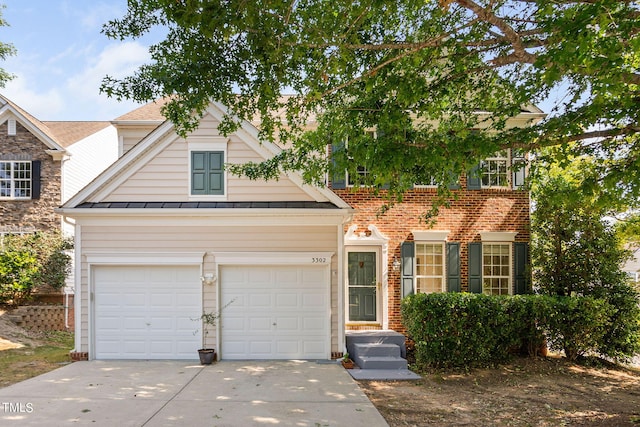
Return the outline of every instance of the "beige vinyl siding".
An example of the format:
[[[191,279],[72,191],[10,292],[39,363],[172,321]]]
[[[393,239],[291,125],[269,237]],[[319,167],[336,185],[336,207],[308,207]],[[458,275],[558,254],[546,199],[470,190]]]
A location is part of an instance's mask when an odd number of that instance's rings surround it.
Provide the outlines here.
[[[118,134],[122,139],[121,155],[127,152],[140,141],[157,127],[153,125],[147,126],[136,125],[132,126],[122,125],[118,125]]]
[[[89,297],[88,293],[89,273],[85,255],[93,253],[166,253],[207,253],[205,260],[205,270],[212,271],[215,267],[215,252],[334,252],[330,267],[331,271],[337,271],[338,233],[336,226],[272,226],[268,227],[250,226],[235,227],[185,226],[168,227],[164,226],[94,226],[84,225],[82,229],[81,304],[81,335],[82,347],[79,351],[88,352],[89,313]],[[338,285],[336,275],[331,274],[331,352],[341,351],[338,342]],[[218,283],[212,286],[205,286],[203,300],[205,310],[215,308]],[[212,345],[216,338],[214,332],[210,337]],[[123,218],[122,223],[127,225],[127,220]]]
[[[176,135],[174,141],[153,159],[136,172],[102,201],[109,202],[123,202],[127,201],[148,202],[154,201],[179,202],[188,201],[190,196],[190,184],[188,144]],[[284,175],[277,181],[252,181],[246,178],[226,174],[226,201],[313,201],[313,198],[306,193],[297,185]],[[227,163],[244,163],[250,161],[259,162],[263,160],[258,154],[236,136],[232,135],[227,146]],[[207,116],[202,122],[200,128],[189,138],[201,138],[205,136],[217,136],[217,123],[211,116]]]

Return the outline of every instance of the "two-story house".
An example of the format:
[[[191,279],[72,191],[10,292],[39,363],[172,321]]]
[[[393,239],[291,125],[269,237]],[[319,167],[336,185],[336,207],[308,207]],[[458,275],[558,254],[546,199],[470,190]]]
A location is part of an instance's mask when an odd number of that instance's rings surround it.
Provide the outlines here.
[[[529,215],[529,194],[520,188],[522,176],[511,172],[509,153],[485,160],[480,173],[460,178],[457,199],[441,212],[432,228],[419,219],[435,198],[435,190],[427,184],[418,185],[385,215],[377,215],[383,201],[368,191],[351,187],[349,177],[334,179],[326,189],[305,185],[297,174],[282,174],[278,180],[263,182],[227,174],[224,164],[265,160],[281,151],[277,145],[259,140],[257,127],[247,121],[232,135],[222,136],[217,129],[226,107],[212,102],[197,129],[185,138],[178,137],[172,124],[159,115],[160,104],[151,103],[112,121],[118,132],[120,158],[57,211],[76,225],[76,358],[103,359],[194,359],[205,338],[207,346],[215,346],[221,359],[331,359],[343,354],[348,330],[403,330],[399,310],[401,298],[412,292],[466,291],[511,294],[525,290]],[[198,319],[203,312],[224,309],[215,332],[203,338]],[[515,124],[540,119],[544,115],[534,107],[514,119]]]
[[[6,234],[20,234],[41,231],[60,230],[69,235],[73,234],[74,224],[64,223],[54,210],[87,184],[117,158],[117,135],[114,127],[108,122],[86,122],[40,121],[10,100],[0,95],[0,237]],[[67,292],[73,292],[73,286],[69,286]]]

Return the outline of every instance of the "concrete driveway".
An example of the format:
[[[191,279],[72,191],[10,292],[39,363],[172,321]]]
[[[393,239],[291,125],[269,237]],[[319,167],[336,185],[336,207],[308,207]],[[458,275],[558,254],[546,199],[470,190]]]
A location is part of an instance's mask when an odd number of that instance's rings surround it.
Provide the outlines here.
[[[0,425],[36,425],[61,426],[71,424],[99,426],[329,426],[369,427],[387,426],[386,422],[347,372],[338,364],[304,361],[244,362],[221,362],[204,367],[196,363],[176,361],[91,361],[74,363],[48,373],[5,388],[0,389]]]

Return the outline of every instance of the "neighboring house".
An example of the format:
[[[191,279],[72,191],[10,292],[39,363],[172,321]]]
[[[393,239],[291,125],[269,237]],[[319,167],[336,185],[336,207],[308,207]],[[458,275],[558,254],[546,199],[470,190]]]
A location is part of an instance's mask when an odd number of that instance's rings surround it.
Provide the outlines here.
[[[252,181],[227,174],[223,164],[265,160],[280,151],[276,144],[258,140],[258,130],[248,122],[227,138],[216,130],[226,107],[212,102],[196,131],[184,139],[177,135],[172,124],[159,116],[159,104],[151,103],[112,121],[118,132],[120,158],[57,211],[76,222],[76,334],[75,359],[194,359],[203,337],[198,319],[204,311],[224,310],[216,332],[204,338],[209,346],[215,346],[222,359],[328,359],[343,354],[348,329],[391,329],[403,332],[399,309],[402,296],[414,292],[465,291],[511,294],[527,289],[529,194],[518,187],[521,175],[509,172],[510,156],[487,159],[483,173],[460,178],[457,200],[441,212],[433,229],[419,219],[435,197],[435,188],[420,185],[382,217],[377,212],[383,201],[367,191],[350,188],[348,176],[335,178],[328,189],[305,185],[297,174],[282,175],[278,181]],[[513,120],[539,120],[544,115],[533,108]]]
[[[108,122],[44,122],[37,119],[0,94],[0,235],[53,230],[61,230],[68,234],[73,233],[73,225],[64,223],[61,218],[54,210],[87,184],[117,158],[117,136],[115,128]]]

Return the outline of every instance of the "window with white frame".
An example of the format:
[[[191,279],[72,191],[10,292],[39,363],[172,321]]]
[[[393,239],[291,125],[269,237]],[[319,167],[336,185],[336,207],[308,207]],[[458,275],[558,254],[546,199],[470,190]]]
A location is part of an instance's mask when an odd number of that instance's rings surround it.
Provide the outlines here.
[[[415,253],[416,273],[415,277],[416,283],[416,291],[419,293],[426,293],[443,292],[445,289],[445,267],[444,242],[415,242]]]
[[[483,243],[482,248],[482,273],[483,293],[490,295],[509,295],[511,288],[511,244],[507,243]]]
[[[227,149],[228,139],[223,137],[190,137],[188,141],[189,161],[189,175],[190,185],[189,196],[194,200],[205,198],[208,200],[225,200],[227,192],[226,190],[227,184],[225,165],[227,154]]]
[[[32,161],[0,161],[0,199],[30,199],[32,195]]]
[[[509,187],[509,159],[508,150],[504,150],[496,154],[495,156],[484,159],[480,164],[481,180],[481,185],[486,188],[499,187]]]

